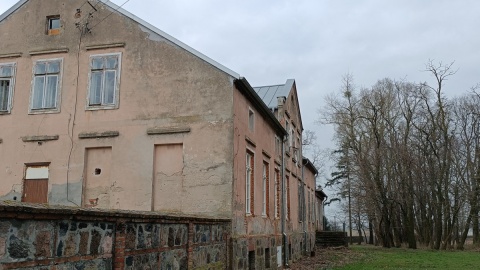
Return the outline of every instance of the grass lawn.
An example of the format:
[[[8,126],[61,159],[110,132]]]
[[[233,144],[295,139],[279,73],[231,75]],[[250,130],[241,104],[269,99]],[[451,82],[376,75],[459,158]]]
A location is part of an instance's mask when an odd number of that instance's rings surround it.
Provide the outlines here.
[[[332,268],[338,270],[367,269],[459,269],[463,270],[470,269],[480,269],[480,252],[476,251],[435,251],[424,249],[411,250],[400,248],[385,249],[371,246],[359,246],[353,245],[350,247],[352,259],[347,265],[342,267]]]

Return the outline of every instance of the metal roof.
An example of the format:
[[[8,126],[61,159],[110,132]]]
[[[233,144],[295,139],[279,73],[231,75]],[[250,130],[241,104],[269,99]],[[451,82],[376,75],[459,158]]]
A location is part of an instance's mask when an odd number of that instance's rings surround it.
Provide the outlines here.
[[[268,108],[273,109],[277,108],[278,106],[277,98],[280,97],[288,97],[289,94],[292,88],[294,83],[294,79],[289,79],[285,84],[277,85],[254,87],[255,91],[262,100],[267,106]]]
[[[220,70],[237,79],[241,78],[239,74],[224,66],[189,46],[166,33],[138,17],[129,12],[117,5],[108,0],[98,0],[111,9],[125,16],[138,23],[155,34],[160,36],[167,40],[191,53],[196,56]],[[30,0],[20,0],[13,6],[4,13],[0,15],[0,23],[7,17]]]

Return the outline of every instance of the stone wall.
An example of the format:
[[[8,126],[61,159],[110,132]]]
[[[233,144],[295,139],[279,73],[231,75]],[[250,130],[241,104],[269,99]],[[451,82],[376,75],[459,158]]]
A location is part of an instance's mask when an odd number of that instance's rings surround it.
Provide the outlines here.
[[[4,203],[0,202],[0,269],[37,269],[41,270],[66,269],[225,269],[228,264],[227,245],[230,221],[226,220],[189,217],[166,216],[150,212],[108,211],[62,207],[54,209],[44,205],[32,205]]]
[[[248,238],[242,237],[236,238],[232,238],[232,264],[231,269],[239,270],[248,269],[251,267],[255,267],[255,269],[282,269],[278,262],[283,260],[283,250],[282,239],[281,235],[273,235],[271,236],[252,236]],[[287,250],[289,257],[289,264],[296,261],[300,260],[305,256],[311,256],[315,248],[315,233],[308,233],[305,235],[300,232],[288,234],[288,246]],[[279,254],[282,258],[278,258]]]

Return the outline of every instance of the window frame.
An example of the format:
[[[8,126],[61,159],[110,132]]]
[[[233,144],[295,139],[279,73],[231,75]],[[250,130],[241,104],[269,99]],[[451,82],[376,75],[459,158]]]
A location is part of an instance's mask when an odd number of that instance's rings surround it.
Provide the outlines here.
[[[248,130],[249,128],[250,132],[254,132],[255,130],[255,113],[253,109],[251,108],[249,108],[248,111]]]
[[[30,95],[29,106],[29,114],[36,114],[55,113],[59,113],[61,110],[61,97],[63,77],[63,58],[50,58],[48,59],[41,59],[35,60],[32,69],[32,78]],[[36,78],[37,78],[35,70],[38,63],[41,62],[56,62],[57,60],[60,64],[59,71],[57,75],[56,98],[55,103],[55,107],[51,108],[33,108],[34,103],[35,83]],[[50,74],[46,73],[40,76],[45,76],[45,79]]]
[[[89,64],[88,83],[86,99],[86,110],[106,110],[117,109],[119,108],[120,94],[121,71],[122,67],[122,52],[113,52],[115,53],[93,54],[89,56]],[[116,71],[114,91],[113,97],[114,103],[112,104],[106,104],[101,101],[99,105],[93,104],[95,105],[90,105],[90,98],[92,87],[92,71],[96,71],[93,68],[93,59],[99,57],[107,57],[109,56],[117,56],[118,66]],[[103,96],[104,90],[103,87],[100,90],[102,98]],[[104,73],[102,76],[102,83],[104,80]]]
[[[274,208],[275,212],[274,216],[276,219],[280,218],[280,211],[281,205],[280,201],[281,195],[280,173],[280,170],[276,168],[275,167],[274,174],[274,191],[275,189],[274,198],[275,206]]]
[[[60,30],[62,26],[61,23],[61,19],[60,15],[52,15],[46,17],[46,34],[52,36],[60,34]],[[52,28],[52,21],[54,20],[58,20],[58,28]]]
[[[13,102],[15,85],[16,69],[16,64],[15,62],[12,62],[8,63],[0,63],[0,68],[5,67],[3,66],[8,66],[12,67],[12,74],[8,77],[2,77],[0,73],[0,80],[10,81],[9,82],[9,88],[7,92],[8,97],[7,100],[7,106],[6,110],[1,111],[1,107],[0,110],[0,115],[11,114],[11,110],[13,109]]]
[[[287,220],[291,220],[290,215],[291,212],[290,205],[291,196],[290,191],[290,179],[289,175],[285,175],[286,189],[286,199],[287,203],[286,208],[286,218]]]
[[[262,216],[264,217],[268,217],[269,209],[269,197],[270,187],[269,189],[270,181],[270,171],[269,173],[270,168],[269,163],[265,161],[263,163],[262,184],[262,193],[263,197],[262,204]]]
[[[255,192],[254,182],[255,184],[254,178],[255,168],[254,170],[255,158],[254,153],[251,151],[247,150],[246,153],[246,163],[245,167],[246,177],[245,176],[246,184],[245,189],[246,193],[245,200],[245,206],[246,206],[245,210],[247,215],[253,215],[254,213],[254,200]]]

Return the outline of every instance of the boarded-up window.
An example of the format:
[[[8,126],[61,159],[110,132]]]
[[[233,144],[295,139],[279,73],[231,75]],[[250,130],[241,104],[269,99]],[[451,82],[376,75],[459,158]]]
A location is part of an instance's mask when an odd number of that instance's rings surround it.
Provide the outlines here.
[[[153,204],[152,206],[154,211],[177,212],[181,212],[183,209],[184,200],[183,196],[186,188],[183,185],[183,170],[184,166],[183,151],[183,144],[163,144],[161,145],[155,145],[154,155]]]
[[[48,187],[49,169],[48,165],[27,165],[26,168],[22,199],[23,202],[36,203],[48,203]]]
[[[85,154],[84,188],[83,195],[83,207],[93,207],[107,209],[112,207],[111,199],[112,195],[112,188],[111,172],[112,162],[112,147],[102,147],[100,148],[87,148]]]

